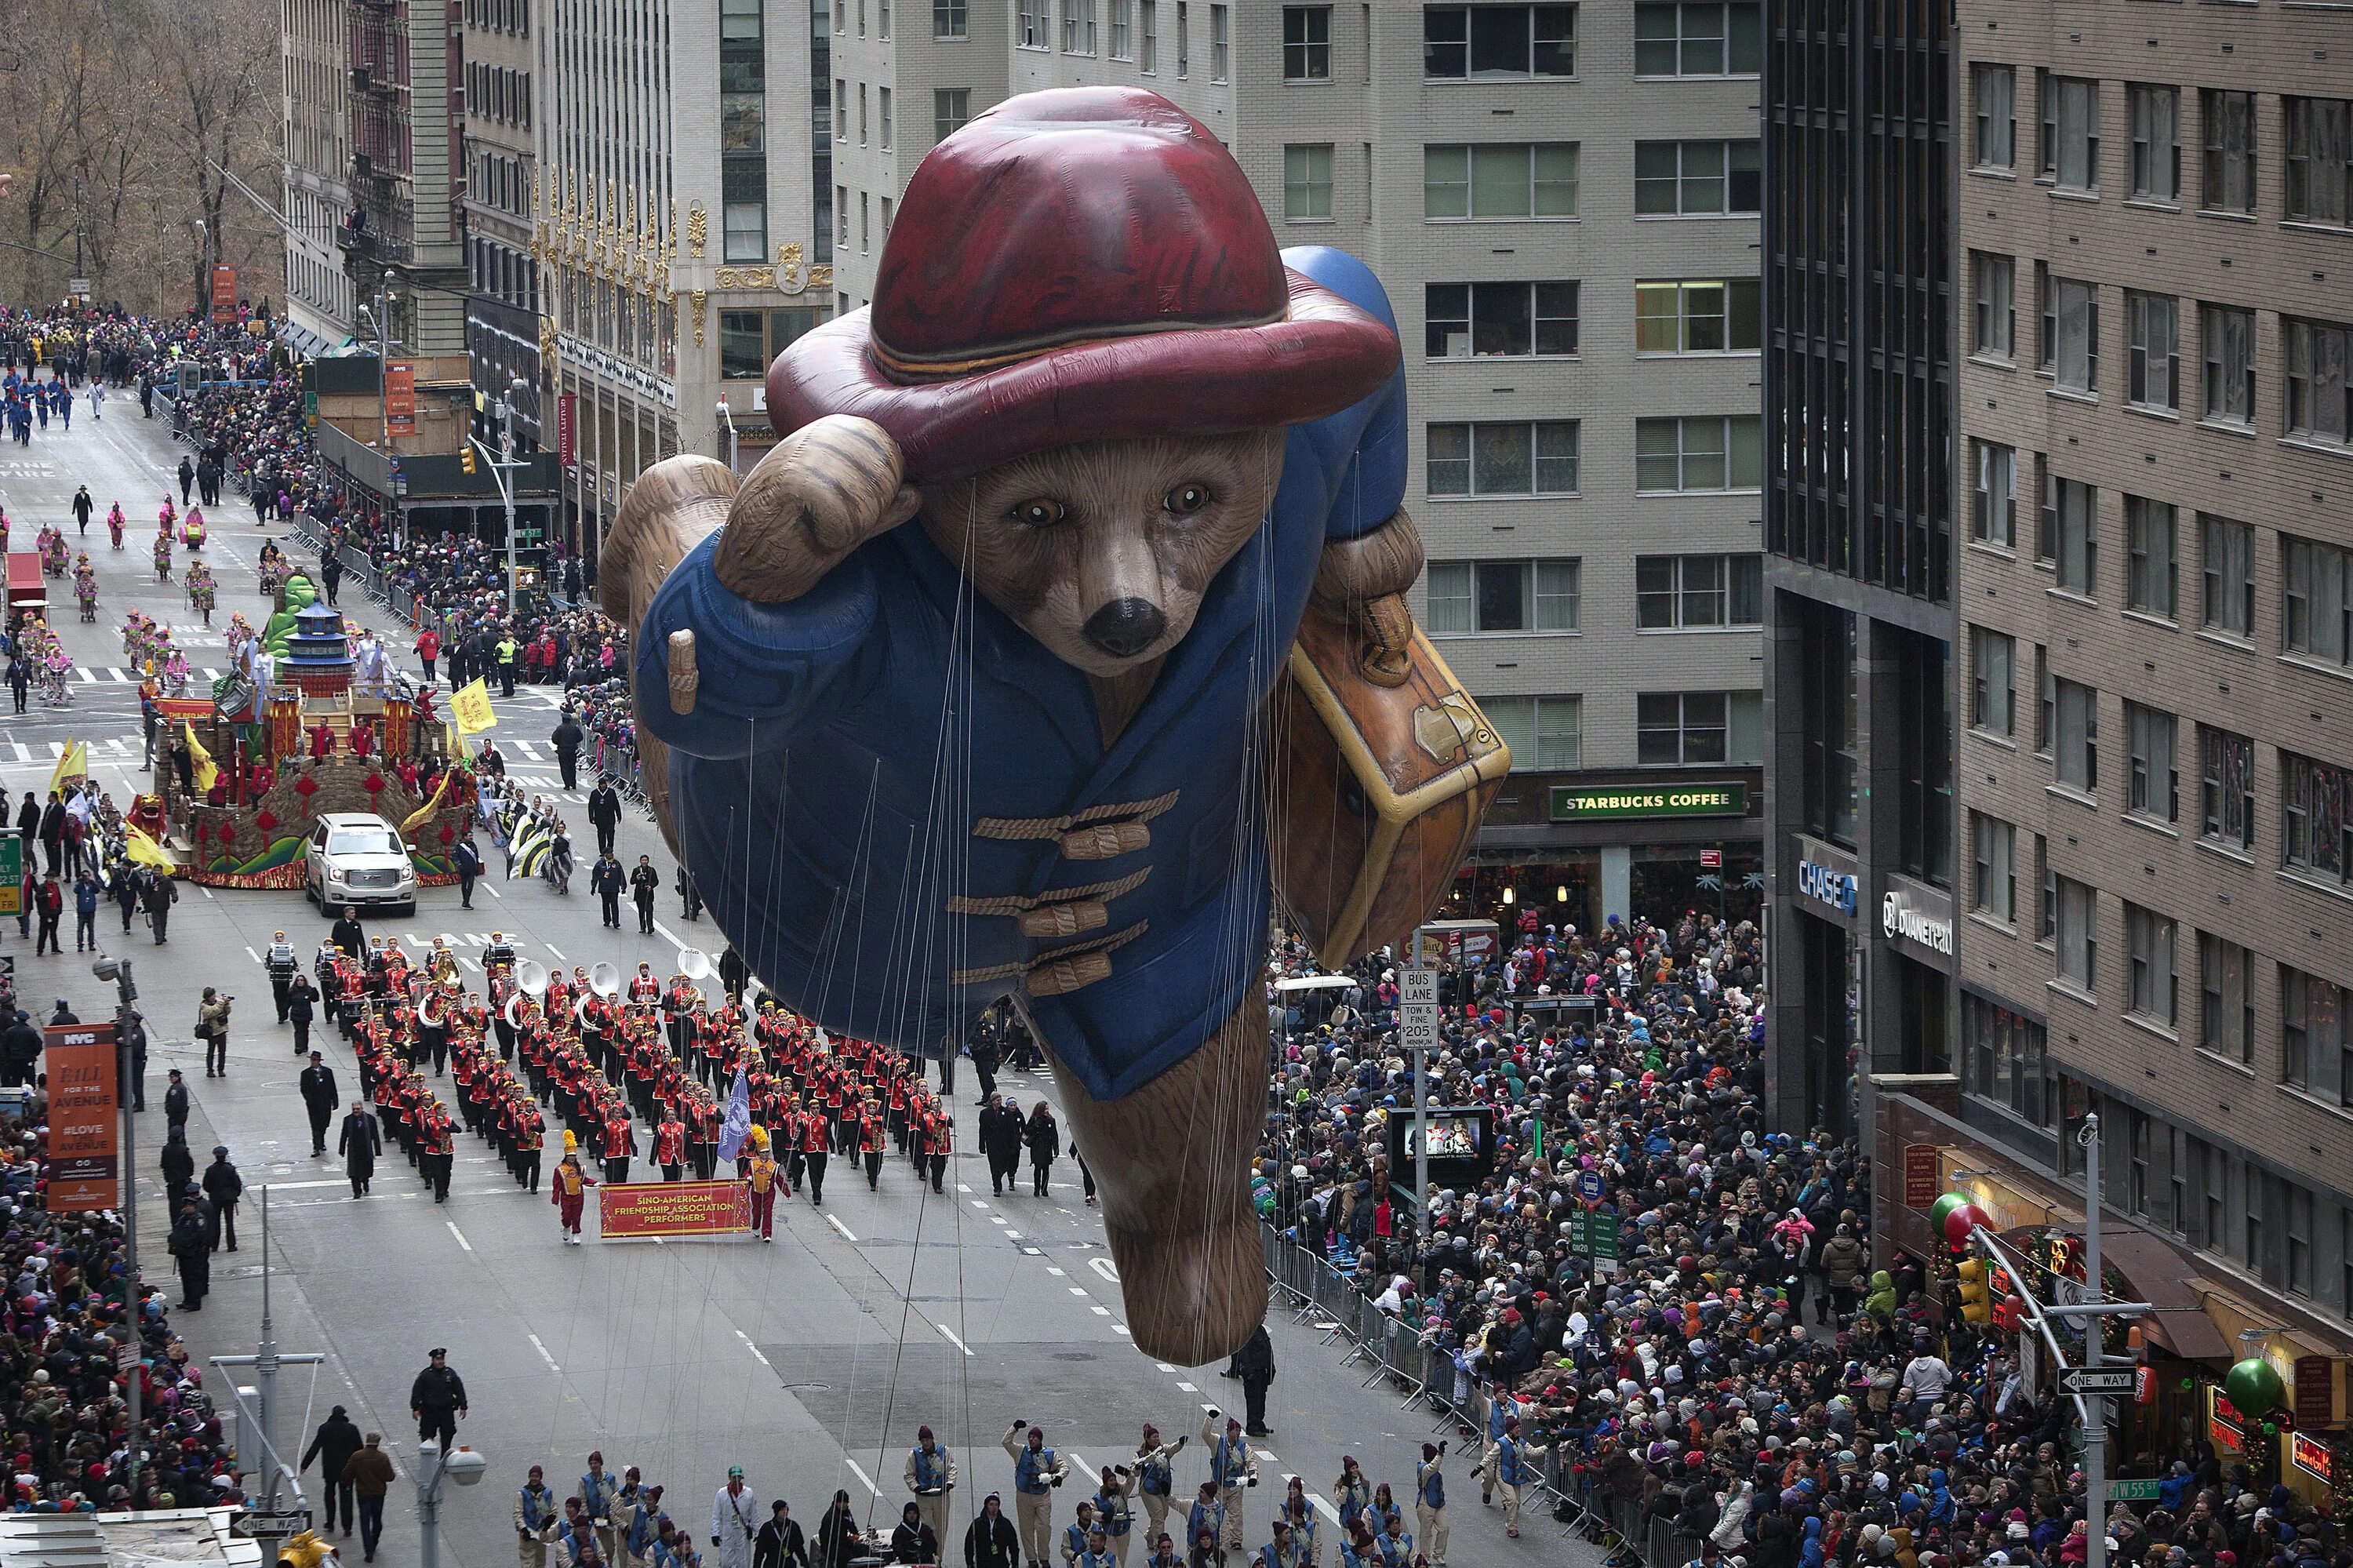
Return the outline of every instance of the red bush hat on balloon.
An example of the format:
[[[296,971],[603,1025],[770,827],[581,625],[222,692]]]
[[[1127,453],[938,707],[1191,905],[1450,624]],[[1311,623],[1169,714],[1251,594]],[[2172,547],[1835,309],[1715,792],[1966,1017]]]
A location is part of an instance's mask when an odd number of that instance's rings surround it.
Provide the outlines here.
[[[866,417],[893,436],[915,482],[967,475],[1024,453],[1089,440],[1237,432],[1318,419],[1357,402],[1395,373],[1400,350],[1391,327],[1284,266],[1253,188],[1230,154],[1207,130],[1160,95],[1136,89],[1087,88],[1042,91],[1012,99],[977,117],[933,149],[911,177],[882,252],[872,306],[812,330],[781,354],[767,373],[770,419],[782,435],[828,413]]]

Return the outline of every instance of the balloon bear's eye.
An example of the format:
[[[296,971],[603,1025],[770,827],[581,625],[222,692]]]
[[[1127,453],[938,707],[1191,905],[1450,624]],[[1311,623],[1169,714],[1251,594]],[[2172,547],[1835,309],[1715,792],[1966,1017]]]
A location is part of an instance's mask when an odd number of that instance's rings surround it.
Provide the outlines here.
[[[1195,482],[1179,485],[1172,489],[1164,498],[1164,505],[1167,511],[1182,515],[1197,513],[1209,503],[1213,498],[1207,485]]]
[[[1039,527],[1051,526],[1067,520],[1069,511],[1060,502],[1048,498],[1038,498],[1022,502],[1012,508],[1008,515],[1016,522],[1026,526]]]

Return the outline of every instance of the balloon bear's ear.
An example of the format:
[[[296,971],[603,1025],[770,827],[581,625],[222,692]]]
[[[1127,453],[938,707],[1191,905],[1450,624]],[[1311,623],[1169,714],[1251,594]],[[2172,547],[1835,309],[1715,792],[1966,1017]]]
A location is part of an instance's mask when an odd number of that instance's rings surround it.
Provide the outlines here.
[[[634,632],[667,576],[686,555],[725,524],[739,490],[736,477],[726,466],[708,458],[689,454],[667,459],[643,472],[629,490],[605,540],[600,559],[598,596],[606,614]],[[676,855],[679,847],[670,807],[667,747],[642,725],[636,731],[644,788],[666,842]],[[677,711],[691,711],[694,700],[694,657],[689,631],[681,631],[689,645],[667,649],[672,686],[666,698]]]

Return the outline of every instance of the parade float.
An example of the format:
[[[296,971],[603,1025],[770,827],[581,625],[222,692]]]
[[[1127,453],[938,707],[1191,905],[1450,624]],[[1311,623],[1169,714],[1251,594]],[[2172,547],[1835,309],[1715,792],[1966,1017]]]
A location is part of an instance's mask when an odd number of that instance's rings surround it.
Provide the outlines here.
[[[322,817],[338,812],[373,812],[402,833],[421,885],[454,885],[453,847],[476,809],[476,789],[458,741],[435,707],[431,691],[410,688],[373,633],[356,632],[299,571],[276,587],[271,614],[259,631],[237,614],[228,627],[230,670],[205,692],[174,694],[153,673],[142,694],[157,727],[152,792],[137,797],[130,819],[160,841],[186,879],[209,886],[289,889],[305,885],[305,844]]]

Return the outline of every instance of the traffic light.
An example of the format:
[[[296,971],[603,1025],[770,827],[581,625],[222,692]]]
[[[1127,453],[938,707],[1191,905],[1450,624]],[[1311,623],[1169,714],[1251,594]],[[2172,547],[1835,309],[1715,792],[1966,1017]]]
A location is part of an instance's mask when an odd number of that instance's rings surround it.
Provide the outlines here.
[[[1966,1321],[1978,1326],[1991,1322],[1992,1313],[1987,1273],[1988,1266],[1982,1258],[1969,1257],[1957,1265],[1962,1316]]]
[[[470,477],[475,475],[477,469],[476,455],[471,446],[468,445],[460,450],[462,473]]]

